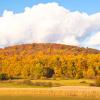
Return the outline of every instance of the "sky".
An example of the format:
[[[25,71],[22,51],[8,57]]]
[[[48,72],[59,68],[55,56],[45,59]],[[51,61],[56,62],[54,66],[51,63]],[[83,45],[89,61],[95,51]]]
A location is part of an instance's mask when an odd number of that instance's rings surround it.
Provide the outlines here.
[[[0,0],[0,15],[2,14],[5,9],[14,11],[15,12],[23,12],[25,7],[33,7],[31,6],[36,5],[40,3],[41,3],[56,2],[60,4],[62,6],[73,11],[78,10],[78,11],[87,12],[89,14],[95,13],[100,11],[100,6],[99,8],[100,4],[100,0]]]
[[[69,45],[73,45],[93,48],[100,49],[100,0],[0,0],[0,47],[4,47],[18,44],[29,43],[37,42],[38,43],[60,43]]]

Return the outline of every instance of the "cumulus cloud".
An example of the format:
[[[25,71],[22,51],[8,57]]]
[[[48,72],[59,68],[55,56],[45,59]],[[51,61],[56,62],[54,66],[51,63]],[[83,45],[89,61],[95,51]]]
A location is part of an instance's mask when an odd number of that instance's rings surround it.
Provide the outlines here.
[[[97,32],[97,33],[90,37],[88,44],[91,45],[95,45],[100,46],[100,32]]]
[[[13,11],[9,11],[5,10],[0,18],[0,47],[4,47],[6,46],[24,43],[43,42],[60,43],[72,45],[85,46],[86,43],[86,46],[100,46],[100,13],[89,15],[86,13],[75,11],[72,12],[56,3],[49,3],[45,4],[39,4],[32,7],[26,7],[23,13],[13,13]]]

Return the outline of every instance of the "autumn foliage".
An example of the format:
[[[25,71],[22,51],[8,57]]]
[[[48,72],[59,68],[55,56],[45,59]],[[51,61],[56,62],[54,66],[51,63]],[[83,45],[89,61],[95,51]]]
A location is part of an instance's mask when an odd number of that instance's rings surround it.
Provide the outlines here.
[[[10,78],[28,78],[35,79],[56,78],[61,78],[65,79],[70,78],[76,79],[83,78],[94,78],[99,75],[100,75],[100,51],[98,50],[87,48],[82,48],[74,46],[63,45],[59,44],[24,44],[22,45],[9,47],[3,48],[5,49],[0,49],[0,73],[8,74],[6,75]]]

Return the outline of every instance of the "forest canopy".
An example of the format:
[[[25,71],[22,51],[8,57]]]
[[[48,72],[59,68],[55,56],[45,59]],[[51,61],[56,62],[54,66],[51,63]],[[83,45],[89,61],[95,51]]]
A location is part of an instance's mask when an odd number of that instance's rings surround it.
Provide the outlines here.
[[[0,49],[0,73],[6,74],[9,78],[23,78],[38,79],[55,78],[53,79],[59,78],[63,79],[67,79],[71,78],[71,79],[90,78],[94,78],[99,75],[100,75],[100,51],[95,49],[78,47],[74,46],[58,44],[38,44],[35,43],[31,44],[26,44],[13,46],[4,48],[5,49]]]

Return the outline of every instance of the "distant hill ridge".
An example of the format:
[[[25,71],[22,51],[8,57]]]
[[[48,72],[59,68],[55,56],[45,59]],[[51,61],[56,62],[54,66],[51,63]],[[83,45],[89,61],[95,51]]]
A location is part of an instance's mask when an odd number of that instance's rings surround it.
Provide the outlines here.
[[[69,45],[60,44],[50,43],[34,43],[30,44],[24,44],[12,46],[6,47],[4,49],[0,49],[0,55],[2,53],[11,54],[15,52],[17,54],[18,54],[23,51],[27,52],[28,54],[32,54],[38,52],[42,52],[48,54],[100,54],[100,50],[93,49],[91,48],[87,48],[75,46]]]

